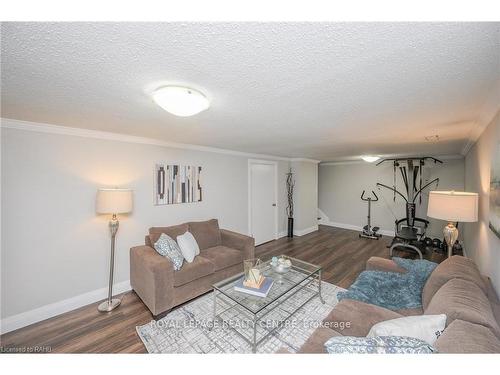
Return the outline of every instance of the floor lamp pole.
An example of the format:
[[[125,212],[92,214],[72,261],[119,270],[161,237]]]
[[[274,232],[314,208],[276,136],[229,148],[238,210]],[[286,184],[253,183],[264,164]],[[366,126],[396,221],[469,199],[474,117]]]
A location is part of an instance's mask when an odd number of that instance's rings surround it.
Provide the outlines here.
[[[119,298],[113,299],[112,296],[113,296],[112,292],[114,272],[114,263],[115,243],[115,239],[117,231],[119,226],[119,222],[115,214],[114,213],[109,225],[111,236],[111,248],[110,269],[109,282],[108,297],[106,301],[102,303],[98,306],[98,310],[102,312],[107,312],[111,311],[119,306],[121,302]]]

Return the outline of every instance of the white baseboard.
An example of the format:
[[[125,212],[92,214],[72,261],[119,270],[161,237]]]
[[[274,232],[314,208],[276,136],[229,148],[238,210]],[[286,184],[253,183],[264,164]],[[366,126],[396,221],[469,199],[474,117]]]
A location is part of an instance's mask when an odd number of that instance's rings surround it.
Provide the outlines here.
[[[319,218],[318,221],[319,223],[328,222],[330,221],[329,217],[319,208],[317,209]]]
[[[288,232],[286,231],[281,231],[283,232],[279,232],[278,235],[277,239],[282,238],[287,236]]]
[[[315,226],[301,230],[294,230],[294,236],[302,236],[313,232],[318,230],[319,228],[318,226]],[[279,232],[278,235],[277,239],[285,237],[289,234],[288,233],[287,231],[281,231],[283,232]]]
[[[322,225],[330,226],[335,227],[346,229],[353,230],[361,232],[364,229],[360,226],[349,224],[334,222],[329,221],[331,222],[321,222]],[[377,232],[383,235],[392,237],[396,234],[393,230],[389,230],[381,229]]]
[[[79,295],[71,298],[50,304],[28,311],[2,319],[0,326],[0,333],[3,334],[56,316],[89,304],[97,302],[106,298],[108,293],[108,288],[106,287]],[[113,287],[114,295],[119,294],[131,290],[130,280],[128,280],[115,284]]]
[[[313,232],[318,230],[319,229],[318,225],[317,225],[301,230],[294,230],[294,235],[297,236],[302,236]]]

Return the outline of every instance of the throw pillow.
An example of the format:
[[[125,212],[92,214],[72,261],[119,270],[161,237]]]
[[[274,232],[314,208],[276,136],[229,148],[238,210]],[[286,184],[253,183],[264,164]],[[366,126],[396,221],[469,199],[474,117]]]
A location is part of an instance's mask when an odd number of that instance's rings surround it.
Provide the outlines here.
[[[437,315],[429,315],[411,316],[393,319],[374,324],[366,337],[387,336],[403,336],[416,338],[424,341],[433,346],[433,344],[445,329],[447,316],[444,314]]]
[[[162,233],[157,241],[154,245],[154,249],[161,255],[167,258],[172,261],[175,271],[179,270],[182,266],[184,258],[178,245],[172,238],[164,233]]]
[[[430,354],[437,351],[424,341],[415,338],[398,336],[359,337],[347,336],[335,336],[326,341],[324,345],[328,353],[333,354]]]
[[[198,245],[194,237],[190,232],[187,232],[177,237],[177,242],[180,248],[182,254],[188,263],[193,262],[195,256],[200,254],[200,250]]]

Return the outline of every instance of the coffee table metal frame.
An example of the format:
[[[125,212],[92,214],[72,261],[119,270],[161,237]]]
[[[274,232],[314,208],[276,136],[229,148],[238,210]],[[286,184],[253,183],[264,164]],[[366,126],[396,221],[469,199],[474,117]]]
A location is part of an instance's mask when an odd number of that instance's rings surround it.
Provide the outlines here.
[[[314,298],[319,297],[321,303],[325,303],[322,297],[321,290],[322,267],[293,258],[287,257],[292,263],[292,268],[289,272],[293,272],[297,279],[292,281],[288,280],[291,284],[287,286],[280,280],[287,277],[287,274],[279,274],[272,269],[269,261],[263,263],[260,267],[261,271],[267,277],[271,277],[275,280],[272,288],[281,288],[274,297],[256,297],[240,292],[234,291],[234,285],[245,275],[241,273],[221,281],[213,285],[213,317],[214,321],[218,319],[224,321],[221,315],[228,310],[236,308],[242,308],[252,316],[252,339],[249,340],[246,336],[235,328],[231,327],[236,333],[252,346],[252,352],[256,353],[257,346],[268,338],[276,329],[280,328],[280,323],[284,322]],[[279,305],[305,288],[311,290],[311,286],[316,280],[318,284],[317,291],[295,308],[262,337],[258,339],[257,334],[258,323]],[[218,299],[222,298],[228,300],[234,304],[220,312],[217,312]],[[259,306],[254,302],[260,302]]]

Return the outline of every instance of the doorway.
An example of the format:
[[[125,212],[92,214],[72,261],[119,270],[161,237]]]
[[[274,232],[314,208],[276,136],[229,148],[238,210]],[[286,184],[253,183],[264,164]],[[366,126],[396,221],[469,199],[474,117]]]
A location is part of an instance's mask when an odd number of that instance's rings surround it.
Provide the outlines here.
[[[248,160],[248,207],[249,233],[255,240],[255,246],[278,238],[278,218],[277,195],[277,162],[273,161],[259,160]]]

